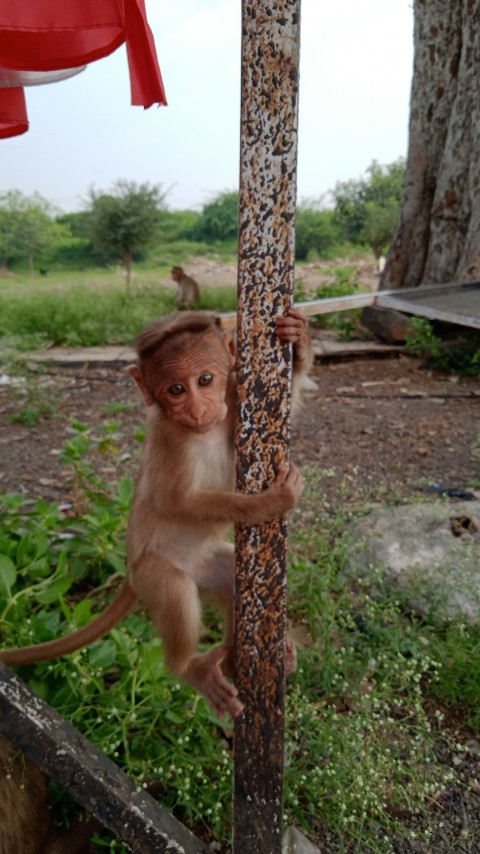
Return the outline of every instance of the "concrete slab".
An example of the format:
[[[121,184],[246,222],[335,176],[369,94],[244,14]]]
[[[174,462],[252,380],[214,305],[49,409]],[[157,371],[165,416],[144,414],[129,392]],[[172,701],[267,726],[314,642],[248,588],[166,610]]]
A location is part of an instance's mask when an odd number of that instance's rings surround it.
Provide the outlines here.
[[[390,345],[375,341],[349,341],[345,342],[329,340],[324,340],[316,338],[313,341],[313,347],[315,358],[321,359],[323,357],[365,356],[372,355],[393,354],[401,352],[405,350],[404,345]]]
[[[135,359],[135,352],[130,347],[114,346],[107,347],[73,348],[54,347],[41,351],[26,353],[27,362],[34,364],[45,364],[52,363],[60,366],[71,367],[120,364],[125,365],[133,363]],[[313,343],[314,354],[317,359],[352,356],[379,355],[400,352],[405,349],[400,345],[389,345],[371,341],[352,341],[344,342],[314,338]]]
[[[77,347],[73,348],[53,347],[45,350],[32,352],[26,354],[27,361],[33,363],[53,363],[66,366],[80,366],[102,364],[102,365],[115,363],[128,364],[135,361],[135,353],[131,348],[123,346],[109,346],[105,347],[91,347],[87,348]]]

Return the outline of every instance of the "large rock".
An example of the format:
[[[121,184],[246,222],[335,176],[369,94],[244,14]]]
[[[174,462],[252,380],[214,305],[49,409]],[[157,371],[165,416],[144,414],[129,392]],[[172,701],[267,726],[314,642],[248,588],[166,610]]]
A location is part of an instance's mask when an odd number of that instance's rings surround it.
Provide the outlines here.
[[[361,324],[377,338],[389,344],[396,344],[401,342],[405,342],[408,336],[412,334],[413,329],[411,319],[407,315],[392,309],[387,309],[374,306],[369,306],[364,308],[361,314]]]
[[[282,841],[282,854],[320,854],[320,849],[312,843],[308,839],[298,828],[291,826],[284,833]]]
[[[363,518],[352,522],[347,530],[348,551],[344,569],[347,574],[371,579],[373,588],[378,581],[378,573],[387,587],[403,589],[409,605],[423,615],[431,615],[440,619],[459,618],[480,624],[480,501],[429,503],[375,510]]]

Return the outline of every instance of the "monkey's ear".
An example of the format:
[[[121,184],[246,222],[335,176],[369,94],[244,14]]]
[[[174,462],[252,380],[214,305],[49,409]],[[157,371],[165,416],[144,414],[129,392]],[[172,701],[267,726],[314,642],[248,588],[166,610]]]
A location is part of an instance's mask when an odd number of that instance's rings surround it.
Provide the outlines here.
[[[149,406],[155,403],[155,400],[151,392],[148,388],[145,383],[144,378],[139,366],[134,363],[126,368],[127,372],[134,378],[141,391],[145,401],[148,406]]]
[[[236,330],[232,329],[227,329],[223,334],[223,338],[225,346],[227,350],[231,357],[231,368],[235,365],[237,356],[236,335]]]

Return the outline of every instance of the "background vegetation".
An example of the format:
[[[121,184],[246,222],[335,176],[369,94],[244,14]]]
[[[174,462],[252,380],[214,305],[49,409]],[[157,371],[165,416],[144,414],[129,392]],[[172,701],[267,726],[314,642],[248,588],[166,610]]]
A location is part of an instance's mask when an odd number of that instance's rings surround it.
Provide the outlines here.
[[[464,757],[465,745],[443,724],[446,709],[457,710],[474,729],[480,725],[479,630],[462,624],[420,620],[402,606],[401,598],[382,589],[380,575],[374,599],[368,586],[347,584],[341,572],[345,547],[342,533],[350,516],[345,499],[350,484],[345,480],[332,505],[324,492],[329,472],[306,468],[307,487],[300,510],[294,512],[290,526],[290,621],[300,640],[298,672],[289,680],[287,705],[285,823],[295,823],[314,838],[320,827],[328,827],[341,852],[391,854],[400,840],[429,844],[433,830],[425,810],[429,802],[457,782],[445,755]],[[141,612],[133,614],[101,641],[66,658],[20,668],[22,678],[142,785],[159,783],[161,803],[205,838],[229,845],[232,761],[230,726],[216,720],[201,697],[171,677],[164,665],[162,648],[146,616]],[[94,429],[73,421],[62,459],[74,469],[77,513],[71,518],[56,505],[8,493],[0,497],[3,523],[0,533],[0,628],[4,644],[12,645],[40,642],[84,625],[108,601],[125,570],[125,525],[133,489],[132,480],[122,476],[118,445],[121,422],[108,420]],[[102,481],[91,458],[95,452],[116,464],[121,475],[115,488]],[[72,804],[54,785],[51,794],[55,817],[71,814]],[[221,632],[213,617],[208,620],[204,643],[219,642]],[[96,844],[124,852],[126,847],[102,835]]]
[[[201,211],[168,211],[168,191],[160,185],[136,184],[120,178],[107,192],[90,189],[83,212],[59,213],[38,193],[28,198],[17,191],[0,194],[0,269],[21,272],[28,268],[29,273],[71,269],[79,270],[122,263],[128,276],[132,262],[167,263],[163,251],[169,256],[179,248],[188,249],[188,256],[210,252],[219,244],[228,245],[234,253],[238,230],[238,191],[224,191],[203,206]],[[405,163],[402,159],[383,167],[373,161],[363,178],[337,184],[326,199],[303,201],[297,210],[297,260],[329,259],[343,255],[353,246],[372,250],[377,257],[388,249],[400,208]]]
[[[480,726],[479,631],[470,626],[419,621],[385,590],[374,601],[362,585],[347,586],[341,573],[344,551],[343,529],[350,514],[341,488],[333,505],[325,496],[325,472],[307,468],[307,491],[291,523],[290,617],[301,636],[298,671],[288,685],[285,822],[297,824],[314,838],[320,827],[328,827],[342,852],[390,854],[401,839],[428,846],[432,834],[425,806],[454,781],[443,755],[462,756],[465,750],[444,724],[444,713],[460,713],[472,729]],[[238,193],[223,192],[198,211],[168,211],[164,189],[120,181],[106,193],[92,192],[83,212],[60,214],[38,195],[27,198],[16,192],[0,195],[0,330],[3,362],[19,372],[18,351],[51,345],[127,344],[151,318],[174,309],[174,289],[158,286],[172,265],[200,256],[230,263],[235,260],[238,219]],[[161,802],[197,832],[228,847],[231,788],[231,731],[215,719],[201,698],[167,674],[159,641],[143,613],[135,613],[100,642],[67,658],[23,668],[21,676],[141,785],[159,781]],[[123,473],[118,447],[122,415],[105,411],[105,421],[94,429],[73,421],[62,457],[75,473],[76,515],[68,517],[57,505],[12,494],[0,495],[0,632],[5,645],[40,642],[85,624],[109,599],[113,585],[125,571],[124,531],[134,485]],[[387,251],[400,203],[404,164],[400,161],[385,168],[373,163],[363,178],[337,185],[328,200],[304,201],[298,209],[296,255],[300,262],[322,261]],[[330,270],[333,285],[309,297],[355,292],[355,267],[347,262]],[[234,310],[235,288],[203,289],[200,308]],[[424,354],[439,349],[432,328],[423,324],[416,327],[411,346]],[[118,467],[119,479],[114,488],[101,480],[91,456],[100,453]],[[19,418],[32,425],[47,412],[33,389]],[[53,785],[50,796],[56,817],[70,815],[73,807]],[[355,314],[322,319],[348,335],[355,324]],[[212,617],[204,641],[209,644],[219,639],[219,628]],[[96,845],[120,851],[125,847],[103,836]],[[144,426],[137,429],[140,450]],[[297,298],[302,299],[302,283],[298,281]]]

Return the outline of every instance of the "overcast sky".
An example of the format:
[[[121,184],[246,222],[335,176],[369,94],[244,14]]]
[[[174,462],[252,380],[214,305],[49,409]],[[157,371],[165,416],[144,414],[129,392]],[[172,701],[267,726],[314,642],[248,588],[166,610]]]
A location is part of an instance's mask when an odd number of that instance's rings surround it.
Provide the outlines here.
[[[160,184],[169,189],[168,204],[172,209],[199,208],[218,192],[238,187],[239,157],[240,65],[240,0],[146,0],[147,14],[154,36],[169,107],[131,107],[127,61],[124,45],[112,55],[89,66],[86,71],[65,82],[25,89],[30,129],[25,135],[0,142],[1,169],[0,190],[18,189],[28,196],[37,191],[63,211],[81,210],[91,184],[98,190],[108,190],[117,178]],[[337,181],[361,177],[373,159],[384,165],[407,153],[409,99],[413,57],[413,0],[302,0],[298,174],[298,199],[317,198],[327,193]]]

